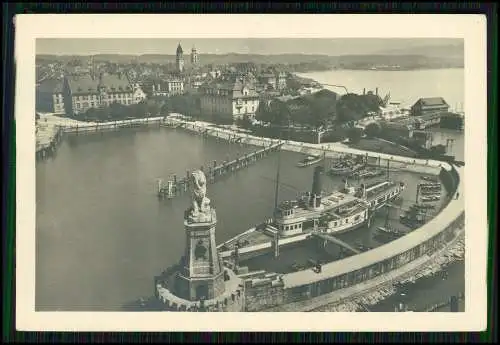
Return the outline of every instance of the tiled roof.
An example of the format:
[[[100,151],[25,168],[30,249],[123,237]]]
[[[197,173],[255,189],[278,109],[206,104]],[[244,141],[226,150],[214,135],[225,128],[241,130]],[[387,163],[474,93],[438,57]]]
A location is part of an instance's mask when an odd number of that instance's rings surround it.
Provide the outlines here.
[[[98,81],[91,78],[90,75],[83,75],[81,76],[68,76],[67,79],[70,90],[73,95],[78,94],[89,94],[98,93]]]
[[[47,79],[43,81],[42,81],[38,87],[38,91],[40,92],[51,93],[62,93],[63,87],[63,81],[59,79]]]
[[[421,98],[416,102],[419,103],[419,102],[424,106],[433,106],[444,105],[448,105],[445,100],[441,97],[434,97],[432,98]]]
[[[102,76],[100,82],[100,86],[105,87],[107,92],[129,92],[133,91],[133,88],[127,77],[124,75],[122,76],[106,74]]]
[[[112,93],[129,92],[133,91],[133,88],[127,77],[124,75],[121,77],[117,75],[104,74],[98,78],[92,79],[90,75],[76,76],[71,76],[67,78],[70,89],[72,94],[94,94],[99,92],[99,87],[104,87],[107,93]]]
[[[213,80],[205,83],[200,88],[209,89],[232,91],[233,98],[257,97],[258,95],[253,85],[249,83],[246,83],[238,79],[235,80],[231,78],[230,80],[224,79]],[[246,95],[243,94],[243,88],[247,86],[248,94]]]

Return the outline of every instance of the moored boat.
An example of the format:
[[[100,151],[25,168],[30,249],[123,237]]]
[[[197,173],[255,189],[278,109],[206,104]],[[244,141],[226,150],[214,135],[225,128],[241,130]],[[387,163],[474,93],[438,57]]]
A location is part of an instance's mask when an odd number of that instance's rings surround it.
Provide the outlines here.
[[[364,168],[366,164],[361,160],[356,160],[348,158],[341,158],[333,163],[329,169],[328,174],[336,176],[343,176],[350,175]]]
[[[319,155],[309,155],[297,163],[297,166],[300,167],[305,167],[313,165],[318,163],[322,161],[323,159],[323,157]]]
[[[382,236],[386,236],[392,238],[398,238],[405,235],[406,234],[402,231],[397,230],[389,227],[384,227],[380,226],[378,227],[377,228],[377,235]]]
[[[366,200],[370,206],[371,211],[376,211],[382,207],[388,202],[398,198],[406,187],[405,182],[397,182],[389,180],[385,180],[387,181],[376,182],[369,185],[361,184],[361,186],[356,193],[356,196]]]
[[[434,196],[441,195],[439,194],[440,190],[423,190],[419,193],[421,193],[421,195],[426,196]]]
[[[428,210],[429,209],[434,209],[435,207],[434,205],[428,204],[414,204],[413,206],[418,209]]]
[[[428,202],[439,201],[441,199],[440,195],[432,195],[428,196],[423,196],[421,199],[422,202]]]
[[[382,176],[386,173],[382,170],[365,168],[364,169],[358,170],[351,174],[351,177],[361,179],[366,179],[378,177]]]
[[[437,177],[427,176],[420,176],[420,179],[426,181],[437,183],[439,182]]]

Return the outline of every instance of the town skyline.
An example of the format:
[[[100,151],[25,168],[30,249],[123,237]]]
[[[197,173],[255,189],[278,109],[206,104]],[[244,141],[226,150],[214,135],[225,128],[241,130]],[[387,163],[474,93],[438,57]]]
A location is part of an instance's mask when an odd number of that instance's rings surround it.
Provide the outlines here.
[[[196,48],[199,54],[213,54],[218,55],[233,54],[278,55],[285,54],[334,56],[347,55],[402,54],[416,54],[421,50],[451,46],[458,47],[463,46],[463,40],[454,38],[414,38],[410,39],[388,38],[334,38],[330,39],[322,38],[245,38],[241,39],[209,38],[118,38],[45,38],[36,40],[36,55],[45,55],[70,56],[74,55],[85,56],[104,54],[133,55],[137,56],[154,54],[163,55],[174,55],[178,44],[181,44],[185,54],[190,54],[192,47]]]

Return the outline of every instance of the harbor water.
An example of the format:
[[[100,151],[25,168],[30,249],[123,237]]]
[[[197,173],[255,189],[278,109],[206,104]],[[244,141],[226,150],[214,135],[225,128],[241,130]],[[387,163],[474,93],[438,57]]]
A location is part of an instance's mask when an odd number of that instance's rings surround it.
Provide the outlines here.
[[[193,135],[183,131],[160,128],[127,130],[109,133],[72,136],[63,141],[55,157],[37,163],[37,258],[36,305],[39,310],[118,310],[122,305],[142,296],[149,296],[152,291],[152,277],[177,261],[183,253],[184,244],[183,213],[189,203],[189,194],[170,200],[156,198],[156,179],[184,173],[188,170],[199,167],[200,162],[211,162],[253,151],[256,147],[239,145]],[[273,154],[251,166],[208,186],[208,196],[218,211],[217,242],[222,242],[270,217],[274,203],[274,191],[277,166],[277,154]],[[282,151],[279,200],[295,198],[299,192],[311,189],[313,167],[299,168],[295,164],[302,158],[301,154]],[[418,175],[391,172],[391,178],[408,182],[409,186],[404,195],[403,205],[413,203]],[[361,228],[343,236],[344,240],[371,246],[377,245],[370,232]],[[324,177],[324,190],[342,187],[341,178]],[[376,221],[381,225],[385,221],[383,216]],[[309,259],[306,251],[302,260]]]
[[[153,128],[149,129],[124,129],[116,132],[74,135],[63,140],[54,157],[37,162],[36,170],[36,309],[43,311],[120,311],[128,303],[153,294],[153,277],[178,261],[183,254],[185,241],[183,225],[183,213],[190,203],[189,193],[171,200],[157,198],[157,178],[166,180],[174,174],[183,178],[187,171],[210,165],[259,149],[189,134],[180,129]],[[208,186],[207,195],[217,210],[218,220],[216,235],[218,244],[270,217],[273,209],[278,155],[273,154],[253,165]],[[299,153],[281,152],[280,200],[296,198],[297,193],[311,190],[313,167],[299,168],[295,164],[304,157]],[[418,176],[407,173],[391,173],[391,178],[407,182],[409,187],[403,196],[403,207],[414,201]],[[377,245],[369,231],[362,228],[344,235],[343,239],[373,247]],[[450,272],[447,281],[458,286],[463,285],[464,275]],[[343,183],[338,179],[324,177],[325,190],[339,187]],[[452,149],[463,153],[463,137],[459,134],[449,134],[458,136]],[[421,305],[430,304],[427,293],[415,297]],[[442,279],[428,280],[429,289],[440,286]],[[382,215],[377,221],[380,226],[385,221]],[[459,291],[448,291],[453,295]]]

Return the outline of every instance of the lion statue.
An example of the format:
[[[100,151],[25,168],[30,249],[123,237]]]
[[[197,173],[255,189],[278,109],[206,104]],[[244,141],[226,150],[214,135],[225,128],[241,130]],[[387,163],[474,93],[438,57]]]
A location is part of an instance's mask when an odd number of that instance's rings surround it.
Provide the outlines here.
[[[191,181],[193,185],[193,197],[191,213],[191,219],[193,220],[204,221],[206,217],[209,217],[210,205],[210,200],[206,196],[206,178],[204,174],[201,170],[196,170],[191,173]]]

